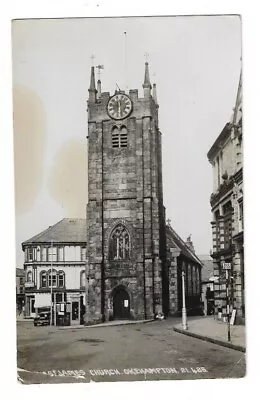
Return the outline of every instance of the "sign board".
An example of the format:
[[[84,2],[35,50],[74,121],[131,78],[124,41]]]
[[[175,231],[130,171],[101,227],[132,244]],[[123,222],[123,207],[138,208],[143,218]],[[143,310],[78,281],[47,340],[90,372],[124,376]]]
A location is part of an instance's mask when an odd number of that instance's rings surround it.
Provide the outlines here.
[[[230,270],[231,268],[231,263],[223,262],[222,264],[222,268],[225,270]]]
[[[233,309],[230,321],[230,325],[234,325],[236,314],[236,309]]]
[[[124,307],[128,307],[128,300],[124,300]]]

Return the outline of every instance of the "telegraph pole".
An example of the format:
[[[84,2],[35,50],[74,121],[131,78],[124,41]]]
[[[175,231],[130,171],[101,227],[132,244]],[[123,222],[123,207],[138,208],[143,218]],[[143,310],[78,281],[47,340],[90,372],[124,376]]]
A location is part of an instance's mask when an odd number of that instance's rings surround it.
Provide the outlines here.
[[[225,269],[226,275],[226,292],[227,310],[227,323],[228,335],[228,339],[229,343],[231,341],[230,324],[230,298],[229,287],[230,277],[229,272],[231,269],[231,263],[227,262],[223,262],[222,267],[224,271]]]

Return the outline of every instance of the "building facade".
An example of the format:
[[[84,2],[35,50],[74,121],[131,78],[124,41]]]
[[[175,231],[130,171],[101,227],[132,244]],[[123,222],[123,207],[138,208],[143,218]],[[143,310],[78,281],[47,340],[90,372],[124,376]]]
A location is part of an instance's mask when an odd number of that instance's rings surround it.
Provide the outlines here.
[[[214,276],[214,263],[212,257],[209,255],[198,255],[198,256],[201,261],[203,266],[202,271],[201,285],[202,287],[201,294],[201,298],[204,308],[204,315],[210,315],[214,314],[214,281],[219,278]]]
[[[212,214],[212,226],[213,244],[214,274],[217,279],[214,281],[214,299],[215,313],[220,312],[226,315],[229,305],[229,310],[236,309],[236,323],[243,323],[245,315],[244,276],[244,257],[243,234],[243,179],[242,136],[242,76],[240,78],[234,110],[232,117],[231,122],[227,123],[208,153],[208,157],[213,169],[213,192],[210,199]],[[227,276],[225,268],[230,268]]]
[[[202,315],[203,310],[201,303],[201,284],[202,264],[199,258],[197,257],[190,236],[185,243],[168,222],[166,227],[167,247],[166,269],[167,271],[169,285],[168,289],[169,295],[169,315],[174,316],[181,315],[181,311],[183,306],[182,299],[182,272],[184,272],[185,278],[185,293],[187,313],[189,315]]]
[[[20,268],[16,268],[16,311],[18,315],[21,315],[22,313],[25,302],[24,286],[25,280],[25,274],[24,270]]]
[[[37,235],[22,243],[25,259],[24,263],[25,281],[25,317],[33,317],[42,310],[51,310],[51,301],[52,305],[54,322],[58,323],[59,318],[65,317],[69,318],[68,324],[78,324],[82,321],[85,310],[85,275],[86,253],[86,224],[85,219],[73,219],[65,218]]]
[[[106,92],[102,93],[100,79],[95,85],[94,67],[92,67],[88,104],[88,194],[87,217],[87,257],[86,324],[96,323],[116,318],[150,319],[158,312],[167,312],[168,303],[167,288],[168,284],[165,270],[166,240],[162,182],[161,137],[158,122],[158,106],[156,96],[156,86],[153,84],[153,95],[149,75],[148,63],[146,63],[143,87],[143,97],[139,97],[138,90],[130,90],[127,94],[123,91],[117,91],[112,96]]]

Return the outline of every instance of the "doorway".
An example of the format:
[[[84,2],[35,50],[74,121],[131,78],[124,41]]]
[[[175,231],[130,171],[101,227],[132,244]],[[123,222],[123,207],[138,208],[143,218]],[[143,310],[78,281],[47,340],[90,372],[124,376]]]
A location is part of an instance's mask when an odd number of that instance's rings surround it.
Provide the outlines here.
[[[118,288],[115,292],[113,298],[113,319],[129,319],[130,317],[130,299],[128,294],[126,290],[122,288]]]

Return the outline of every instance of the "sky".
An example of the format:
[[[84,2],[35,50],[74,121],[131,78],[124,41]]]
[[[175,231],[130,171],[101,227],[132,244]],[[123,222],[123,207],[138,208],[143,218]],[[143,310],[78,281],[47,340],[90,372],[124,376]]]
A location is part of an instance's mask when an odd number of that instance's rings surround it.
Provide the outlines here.
[[[191,234],[197,254],[208,254],[212,246],[210,205],[209,200],[213,185],[211,166],[207,159],[207,153],[226,123],[230,120],[235,102],[241,66],[241,22],[239,16],[193,16],[187,17],[98,18],[42,20],[17,20],[12,23],[13,94],[16,228],[17,267],[22,267],[23,261],[21,243],[65,217],[85,217],[87,197],[87,102],[91,62],[91,54],[95,56],[94,65],[103,64],[105,69],[101,71],[102,91],[108,91],[113,94],[117,85],[122,89],[138,89],[141,97],[144,74],[145,53],[148,53],[151,82],[157,84],[157,94],[159,105],[159,125],[163,136],[162,141],[164,203],[166,210],[166,217],[171,219],[171,225],[184,240]]]

